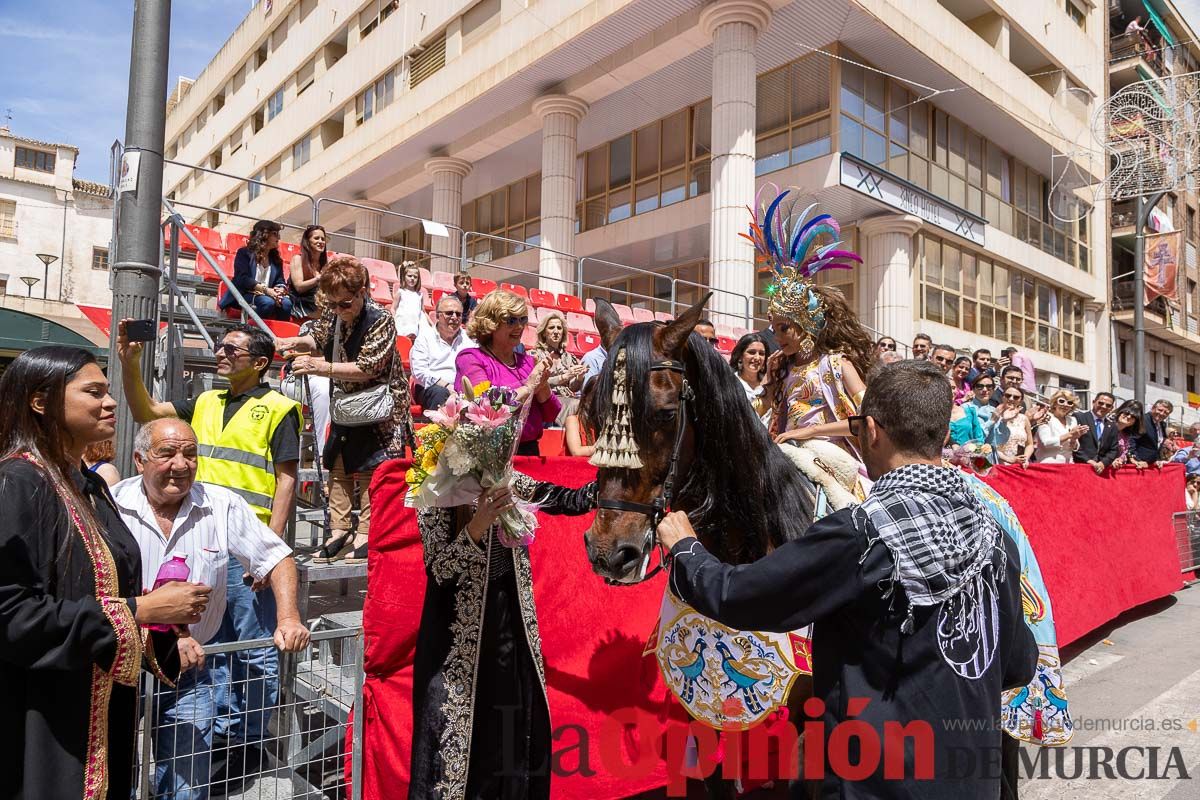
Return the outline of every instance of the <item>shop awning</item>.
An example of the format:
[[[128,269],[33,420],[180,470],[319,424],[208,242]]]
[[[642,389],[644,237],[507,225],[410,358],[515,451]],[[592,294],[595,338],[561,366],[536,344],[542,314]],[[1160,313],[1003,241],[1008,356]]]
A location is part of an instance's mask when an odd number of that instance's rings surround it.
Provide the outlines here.
[[[0,308],[0,352],[12,355],[42,346],[58,344],[82,348],[101,358],[107,358],[107,350],[97,346],[90,340],[63,325],[38,316],[15,310]]]
[[[1148,14],[1150,19],[1158,29],[1168,45],[1173,46],[1177,44],[1172,35],[1169,28],[1160,15],[1151,4],[1151,0],[1143,0],[1143,4]]]

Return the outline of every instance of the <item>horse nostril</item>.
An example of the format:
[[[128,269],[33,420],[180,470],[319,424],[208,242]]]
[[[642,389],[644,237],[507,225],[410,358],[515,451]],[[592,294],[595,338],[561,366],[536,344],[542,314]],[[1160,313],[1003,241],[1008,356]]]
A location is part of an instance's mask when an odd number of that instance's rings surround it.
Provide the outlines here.
[[[622,544],[611,550],[606,559],[606,565],[610,574],[616,576],[622,574],[635,565],[642,557],[642,550],[634,544]]]

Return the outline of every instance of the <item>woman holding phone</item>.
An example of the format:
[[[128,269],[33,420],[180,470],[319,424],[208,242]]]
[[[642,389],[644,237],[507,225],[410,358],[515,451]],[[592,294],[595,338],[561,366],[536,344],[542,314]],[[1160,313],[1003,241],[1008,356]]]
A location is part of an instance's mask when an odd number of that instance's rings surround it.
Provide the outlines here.
[[[1055,463],[1059,464],[1072,463],[1074,452],[1079,449],[1079,438],[1089,430],[1087,426],[1077,424],[1072,414],[1078,403],[1076,396],[1070,390],[1060,389],[1050,397],[1050,412],[1042,423],[1037,426],[1035,456],[1038,463]]]
[[[1035,445],[1029,419],[1024,412],[1025,391],[1017,386],[1006,386],[1002,396],[1002,403],[994,417],[995,423],[993,429],[997,442],[996,453],[1000,464],[1018,464],[1024,467],[1028,465],[1033,454]]]

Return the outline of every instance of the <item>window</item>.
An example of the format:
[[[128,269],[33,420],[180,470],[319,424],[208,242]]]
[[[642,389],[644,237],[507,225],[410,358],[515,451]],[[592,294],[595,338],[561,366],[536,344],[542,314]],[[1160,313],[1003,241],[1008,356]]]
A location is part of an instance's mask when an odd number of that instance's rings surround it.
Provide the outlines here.
[[[1165,354],[1163,356],[1163,377],[1162,382],[1164,386],[1170,387],[1172,384],[1173,360],[1172,356]]]
[[[258,182],[264,180],[264,174],[261,172],[253,176],[248,186],[248,197],[250,202],[252,202],[259,197],[263,189],[262,183]]]
[[[395,70],[391,70],[370,86],[356,98],[356,116],[357,124],[362,124],[391,103],[394,98]]]
[[[269,52],[268,44],[265,41],[257,50],[254,57],[254,69],[257,69],[263,66],[267,60]]]
[[[830,95],[829,58],[812,54],[757,78],[757,114],[756,175],[762,175],[827,154],[832,150],[828,114]]]
[[[55,171],[56,158],[55,153],[25,147],[17,146],[15,152],[15,166],[50,173]]]
[[[96,247],[92,247],[92,258],[91,267],[95,270],[107,271],[109,268],[109,252],[108,248]]]
[[[1197,393],[1196,384],[1195,365],[1188,362],[1186,366],[1186,390],[1190,393]]]
[[[209,157],[209,168],[216,170],[222,166],[223,160],[223,156],[221,148],[216,149]]]
[[[16,201],[0,200],[0,238],[16,239],[16,226],[15,222],[16,208]]]
[[[1016,269],[952,242],[923,234],[920,238],[920,271],[922,314],[928,320],[1013,343],[1018,346],[1082,363],[1084,359],[1084,302],[1082,297],[1039,280]]]
[[[268,99],[266,106],[266,119],[268,122],[272,120],[282,112],[283,108],[284,91],[282,86]]]
[[[498,26],[500,20],[501,0],[482,0],[463,14],[461,23],[463,42],[463,46],[467,47],[473,42]]]
[[[314,57],[299,69],[295,76],[296,92],[297,96],[300,95],[315,82],[315,65],[316,61]]]
[[[1126,339],[1119,342],[1119,351],[1118,355],[1119,365],[1119,370],[1121,374],[1131,374],[1128,365],[1128,359],[1129,343]]]
[[[469,256],[475,260],[488,261],[507,256],[528,249],[517,242],[533,245],[540,244],[540,219],[541,175],[536,173],[467,203],[462,208],[461,225],[468,230],[474,230],[511,240],[507,242],[496,239],[481,239],[469,244]]]
[[[1082,29],[1086,30],[1086,11],[1082,9],[1076,0],[1065,0],[1066,6],[1066,11],[1069,17]]]
[[[242,143],[243,127],[239,126],[230,137],[228,141],[229,147],[229,151],[231,156],[241,149]]]
[[[1158,351],[1150,350],[1147,354],[1148,367],[1149,371],[1149,381],[1154,384],[1158,379],[1157,365],[1158,361]]]
[[[252,116],[251,121],[251,128],[253,133],[257,133],[261,131],[265,124],[265,117],[264,108],[260,107]]]
[[[300,5],[299,20],[302,23],[316,7],[318,0],[302,0]]]
[[[230,213],[237,213],[240,209],[240,192],[236,191],[227,197],[225,203],[226,211]]]
[[[310,159],[311,139],[311,134],[307,134],[296,142],[292,148],[292,169],[295,170],[307,163]]]

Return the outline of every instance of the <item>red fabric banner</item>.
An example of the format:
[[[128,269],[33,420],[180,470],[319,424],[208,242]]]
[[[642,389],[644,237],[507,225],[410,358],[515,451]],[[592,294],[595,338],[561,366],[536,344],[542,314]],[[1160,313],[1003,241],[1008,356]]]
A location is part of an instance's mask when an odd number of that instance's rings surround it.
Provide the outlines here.
[[[601,763],[601,737],[613,739],[612,712],[635,707],[661,720],[682,713],[661,684],[654,659],[642,654],[657,617],[665,580],[662,576],[637,587],[609,587],[590,571],[581,539],[591,517],[568,518],[539,515],[542,526],[531,549],[536,603],[543,642],[555,751],[561,760],[552,785],[554,798],[616,799],[666,785],[666,769],[658,755],[639,751],[636,739],[616,734],[624,764],[646,759],[648,773],[638,778],[614,774]],[[1085,465],[1032,465],[1027,469],[1000,467],[985,480],[1009,500],[1032,541],[1052,600],[1060,645],[1065,645],[1137,605],[1170,594],[1182,585],[1171,514],[1184,508],[1184,472],[1181,464],[1142,473],[1129,469],[1101,478]],[[403,507],[405,461],[392,461],[377,470],[372,486],[372,518],[364,624],[365,648],[363,796],[369,800],[401,797],[407,791],[411,729],[412,664],[424,593],[425,575],[414,511]],[[579,487],[595,475],[583,458],[518,458],[517,468],[536,478]],[[583,752],[594,775],[585,776],[578,766]]]

